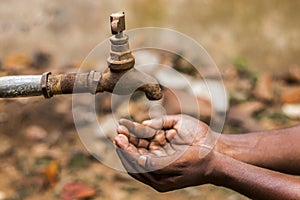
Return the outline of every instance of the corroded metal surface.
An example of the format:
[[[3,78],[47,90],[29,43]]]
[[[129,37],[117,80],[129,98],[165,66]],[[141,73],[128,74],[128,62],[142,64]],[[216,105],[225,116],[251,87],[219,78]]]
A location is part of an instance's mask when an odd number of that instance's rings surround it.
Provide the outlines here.
[[[47,72],[40,76],[16,76],[0,77],[0,98],[44,95],[45,98],[50,98],[55,95],[63,94],[82,93],[90,93],[94,94],[105,91],[120,94],[130,94],[137,90],[143,91],[149,100],[159,100],[162,96],[161,89],[156,79],[138,70],[134,69],[135,59],[129,47],[128,36],[122,32],[125,30],[125,16],[124,12],[111,14],[111,28],[113,36],[110,38],[111,46],[110,56],[108,59],[108,68],[103,73],[95,71],[91,71],[86,73],[72,73],[68,74],[52,75],[51,72]],[[117,90],[114,88],[118,84]]]
[[[114,13],[110,15],[111,31],[113,35],[117,34],[125,30],[125,13],[123,12],[117,12],[119,13]]]
[[[158,100],[162,98],[162,92],[159,84],[156,79],[134,68],[127,71],[121,71],[115,72],[108,68],[107,68],[102,75],[97,91],[105,91],[117,94],[123,95],[127,95],[132,93],[137,90],[144,92],[149,100]]]
[[[26,76],[10,76],[0,77],[0,98],[8,98],[19,97],[34,96],[38,96],[42,95],[42,90],[40,82],[41,80],[41,75],[28,75]]]
[[[129,37],[125,34],[123,32],[125,29],[125,13],[123,12],[117,12],[119,13],[114,13],[110,16],[111,28],[111,29],[113,36],[110,37],[111,47],[110,55],[108,59],[107,60],[109,68],[114,71],[119,71],[128,70],[134,67],[135,61],[135,59],[131,52],[130,48],[129,47]]]
[[[55,75],[50,75],[49,78],[48,82],[48,86],[50,90],[53,95],[63,94],[82,93],[90,93],[94,94],[100,91],[96,91],[96,90],[101,77],[101,73],[99,72],[91,71],[87,73],[74,73]]]
[[[49,73],[46,73],[42,76],[12,76],[0,77],[0,98],[26,97],[29,96],[37,96],[44,95],[47,99],[55,95],[63,94],[82,93],[89,93],[93,94],[106,91],[118,94],[129,94],[137,90],[143,91],[150,100],[158,100],[163,96],[158,82],[152,77],[135,69],[134,68],[128,71],[119,71],[117,72],[113,71],[108,67],[103,73],[92,71],[85,73],[76,73],[53,75]],[[46,96],[45,91],[43,92],[42,88],[46,88]],[[116,90],[115,88],[116,84],[119,84]]]

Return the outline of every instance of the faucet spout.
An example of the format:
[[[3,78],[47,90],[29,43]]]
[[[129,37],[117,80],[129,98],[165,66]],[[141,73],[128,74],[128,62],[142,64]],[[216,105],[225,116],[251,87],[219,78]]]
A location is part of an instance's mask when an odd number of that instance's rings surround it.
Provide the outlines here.
[[[159,84],[156,79],[149,75],[145,73],[134,68],[126,71],[118,71],[116,72],[108,68],[103,72],[97,88],[97,92],[101,92],[105,91],[121,95],[127,95],[132,93],[135,91],[141,91],[145,93],[146,97],[150,100],[158,100],[162,98],[162,92]]]
[[[117,94],[130,94],[137,90],[143,91],[149,100],[159,100],[162,96],[161,89],[156,79],[134,68],[135,59],[129,47],[129,37],[122,32],[125,30],[125,12],[119,12],[117,13],[113,13],[110,17],[112,35],[110,39],[111,44],[110,55],[107,60],[108,66],[103,73],[93,70],[89,72],[52,75],[51,72],[47,72],[39,76],[16,76],[0,77],[0,98],[9,98],[29,96],[38,96],[42,95],[46,98],[50,98],[55,95],[63,94],[84,93],[88,92],[93,94],[106,91]]]
[[[106,91],[117,94],[128,94],[132,93],[136,90],[143,91],[149,100],[158,100],[162,97],[162,93],[157,80],[150,76],[134,68],[135,60],[134,56],[133,56],[129,47],[129,37],[122,32],[125,30],[125,12],[117,12],[119,13],[114,13],[110,16],[111,26],[111,30],[113,35],[110,39],[111,45],[110,57],[108,59],[108,67],[102,75],[100,82],[98,86],[97,91]]]

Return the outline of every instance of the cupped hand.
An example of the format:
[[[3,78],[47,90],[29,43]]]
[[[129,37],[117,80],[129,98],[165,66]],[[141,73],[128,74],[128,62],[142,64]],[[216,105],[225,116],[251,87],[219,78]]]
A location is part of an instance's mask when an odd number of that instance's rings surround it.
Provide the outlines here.
[[[214,147],[206,146],[204,143],[207,137],[212,133],[207,125],[191,117],[184,115],[170,115],[144,122],[141,124],[124,119],[120,120],[120,125],[117,130],[119,135],[114,139],[117,146],[117,152],[125,168],[129,174],[138,180],[147,184],[159,191],[168,191],[185,187],[203,184],[209,182],[211,173],[213,170],[212,161],[214,157],[213,151],[210,150]],[[204,157],[200,157],[200,151],[203,151],[204,146],[207,152]]]

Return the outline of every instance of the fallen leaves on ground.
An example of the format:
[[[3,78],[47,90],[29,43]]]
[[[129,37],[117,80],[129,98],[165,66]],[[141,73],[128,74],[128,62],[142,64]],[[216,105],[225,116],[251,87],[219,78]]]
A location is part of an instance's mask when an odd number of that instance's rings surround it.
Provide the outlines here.
[[[57,161],[56,160],[52,160],[47,167],[44,168],[44,173],[46,180],[46,184],[50,185],[48,186],[53,186],[57,183],[58,179],[59,171],[59,166]]]
[[[65,184],[62,190],[61,194],[61,198],[64,200],[69,200],[82,199],[89,198],[95,196],[96,192],[96,190],[91,187],[86,185],[82,183],[76,182],[72,182]]]

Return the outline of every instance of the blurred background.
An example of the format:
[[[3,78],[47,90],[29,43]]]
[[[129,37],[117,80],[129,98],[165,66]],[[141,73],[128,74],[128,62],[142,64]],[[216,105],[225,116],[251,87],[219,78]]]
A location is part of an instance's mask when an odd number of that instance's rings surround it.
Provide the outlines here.
[[[145,27],[157,27],[168,28],[178,31],[190,37],[203,46],[219,68],[228,93],[230,106],[227,111],[224,133],[241,133],[258,130],[281,128],[298,124],[300,119],[300,12],[300,1],[262,0],[245,1],[241,0],[194,0],[190,1],[178,0],[169,1],[163,0],[141,1],[91,0],[82,1],[78,0],[53,1],[39,0],[0,0],[0,75],[27,74],[40,74],[46,71],[61,73],[75,71],[93,48],[111,35],[109,21],[110,14],[119,11],[126,11],[126,30]],[[46,100],[41,97],[14,99],[0,99],[0,199],[70,199],[74,198],[109,199],[210,199],[220,199],[237,200],[246,198],[230,190],[207,185],[161,194],[142,184],[135,181],[124,173],[112,170],[94,159],[84,148],[78,138],[72,116],[72,98],[68,96],[61,96]],[[109,113],[110,97],[105,95],[98,98],[99,104],[99,116]],[[184,62],[176,62],[177,69],[185,68]],[[140,113],[141,108],[134,105],[132,113]],[[199,97],[200,106],[207,102]],[[166,101],[164,105],[171,105],[170,101]],[[207,110],[207,118],[211,110]],[[185,110],[188,115],[190,110]]]

